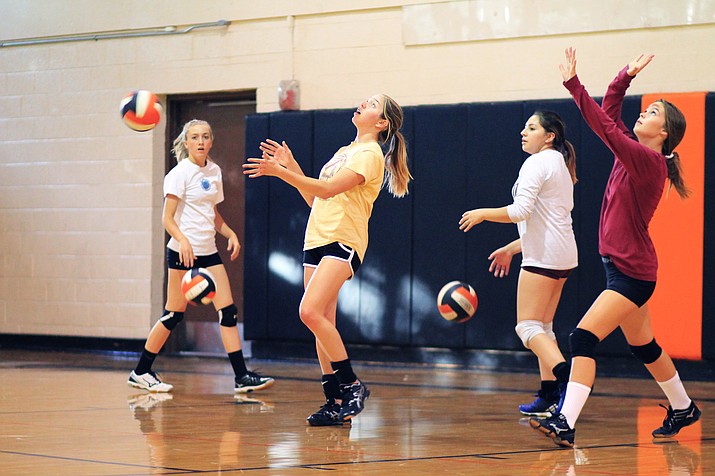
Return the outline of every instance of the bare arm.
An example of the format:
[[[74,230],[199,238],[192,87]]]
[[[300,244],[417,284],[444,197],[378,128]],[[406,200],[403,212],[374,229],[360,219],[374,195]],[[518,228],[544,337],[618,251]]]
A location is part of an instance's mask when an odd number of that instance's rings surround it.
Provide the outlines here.
[[[302,173],[298,173],[286,167],[282,166],[276,158],[264,153],[263,158],[248,158],[248,163],[243,165],[245,175],[251,178],[266,176],[273,176],[279,178],[299,190],[303,194],[324,199],[330,198],[351,189],[365,182],[363,176],[347,168],[343,168],[328,180],[321,180],[308,177]]]
[[[230,257],[231,261],[237,260],[240,250],[240,244],[236,234],[228,225],[223,218],[216,207],[214,207],[215,215],[215,220],[214,222],[216,231],[228,240],[228,245],[227,250],[231,253]]]
[[[492,252],[488,258],[491,262],[489,269],[489,271],[493,273],[495,277],[503,277],[508,275],[512,258],[516,254],[521,253],[521,240],[517,239],[506,245]]]
[[[459,228],[465,232],[469,231],[472,227],[484,221],[503,223],[512,223],[507,211],[507,207],[502,207],[500,208],[481,208],[468,211],[463,214],[459,222],[460,227]]]
[[[179,255],[180,261],[184,266],[193,267],[195,256],[192,246],[188,239],[181,231],[174,218],[179,202],[179,198],[174,195],[168,194],[165,199],[162,220],[162,224],[171,237],[178,241],[180,245]]]

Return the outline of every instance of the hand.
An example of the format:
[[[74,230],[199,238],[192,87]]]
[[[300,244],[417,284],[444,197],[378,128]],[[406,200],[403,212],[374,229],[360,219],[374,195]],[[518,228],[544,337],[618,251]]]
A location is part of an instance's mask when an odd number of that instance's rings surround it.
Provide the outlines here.
[[[629,63],[628,67],[627,74],[632,77],[636,76],[637,74],[649,64],[654,57],[654,54],[642,54],[636,58]]]
[[[234,261],[238,258],[241,246],[237,237],[235,233],[228,238],[228,244],[227,251],[231,252],[230,257],[230,261]]]
[[[484,221],[484,218],[481,209],[476,209],[465,212],[459,222],[459,229],[465,232],[469,231],[472,227]]]
[[[512,258],[514,253],[509,250],[507,245],[492,252],[488,259],[492,261],[488,271],[494,273],[494,276],[501,278],[508,275]]]
[[[243,164],[243,174],[248,176],[250,178],[254,178],[262,176],[277,176],[281,171],[285,169],[274,156],[272,156],[264,152],[263,158],[248,158],[246,164]]]
[[[564,83],[565,82],[576,76],[576,51],[574,47],[570,47],[565,50],[566,62],[566,66],[559,64],[559,68],[561,72]]]
[[[282,166],[287,168],[291,163],[295,161],[292,152],[284,140],[281,145],[277,142],[267,138],[266,141],[260,143],[260,149],[263,153],[263,157],[270,156],[274,157]]]
[[[192,268],[194,264],[195,256],[191,245],[188,239],[185,238],[180,241],[180,246],[179,255],[180,263],[187,267]]]

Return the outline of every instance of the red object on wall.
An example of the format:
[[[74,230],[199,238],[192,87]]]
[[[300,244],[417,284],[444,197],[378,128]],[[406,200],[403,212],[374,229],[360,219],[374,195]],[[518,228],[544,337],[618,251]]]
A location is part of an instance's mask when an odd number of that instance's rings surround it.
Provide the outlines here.
[[[279,82],[278,95],[279,106],[281,110],[300,110],[300,94],[299,81],[295,80],[283,80]]]

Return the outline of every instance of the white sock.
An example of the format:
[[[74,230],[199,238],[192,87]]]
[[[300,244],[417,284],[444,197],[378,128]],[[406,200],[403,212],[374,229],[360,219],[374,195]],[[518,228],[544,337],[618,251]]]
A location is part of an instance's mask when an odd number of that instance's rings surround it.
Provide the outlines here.
[[[569,426],[573,429],[580,414],[590,394],[591,388],[576,382],[568,382],[567,387],[566,394],[561,412],[565,417]]]
[[[665,394],[671,406],[675,410],[687,409],[690,405],[691,401],[681,381],[677,371],[674,377],[664,382],[657,382]]]

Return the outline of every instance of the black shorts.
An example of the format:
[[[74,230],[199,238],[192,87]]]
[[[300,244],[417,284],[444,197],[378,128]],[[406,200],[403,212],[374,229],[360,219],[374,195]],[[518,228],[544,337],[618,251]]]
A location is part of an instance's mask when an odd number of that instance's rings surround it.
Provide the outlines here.
[[[614,291],[622,295],[636,304],[639,308],[646,304],[654,292],[656,285],[656,281],[647,281],[635,279],[624,274],[615,266],[610,257],[606,257],[602,256],[602,260],[606,273],[606,289]]]
[[[560,270],[548,269],[539,267],[531,266],[523,266],[522,269],[529,272],[557,280],[561,279],[568,278],[575,268],[570,269],[566,270]]]
[[[222,264],[222,261],[218,252],[211,255],[196,256],[194,263],[194,268],[207,268]],[[169,269],[189,270],[190,268],[180,263],[179,253],[168,248],[167,247],[166,259],[167,265]]]
[[[348,246],[338,242],[333,243],[304,251],[303,256],[303,267],[317,267],[322,259],[326,257],[339,260],[348,263],[351,269],[352,276],[354,276],[361,264],[360,259],[355,251]]]

